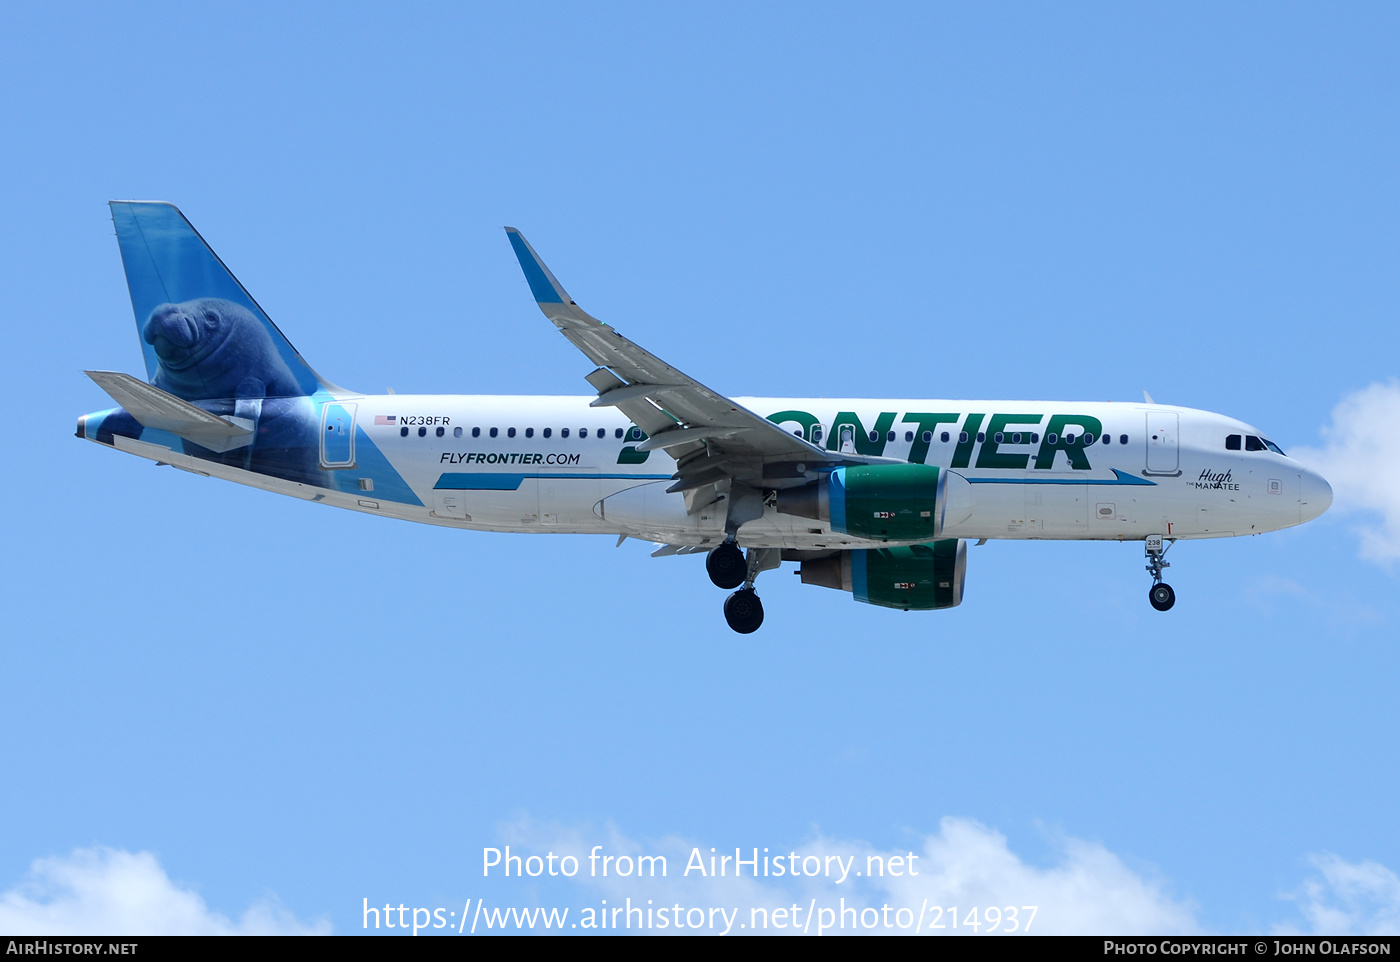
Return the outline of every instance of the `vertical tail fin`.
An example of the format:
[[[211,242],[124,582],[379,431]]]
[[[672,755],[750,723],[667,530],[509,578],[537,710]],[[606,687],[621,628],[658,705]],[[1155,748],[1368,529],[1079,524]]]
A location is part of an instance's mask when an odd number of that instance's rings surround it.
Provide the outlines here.
[[[343,393],[316,374],[177,208],[165,202],[111,201],[110,205],[150,382],[183,399],[308,396],[325,387],[333,393]]]

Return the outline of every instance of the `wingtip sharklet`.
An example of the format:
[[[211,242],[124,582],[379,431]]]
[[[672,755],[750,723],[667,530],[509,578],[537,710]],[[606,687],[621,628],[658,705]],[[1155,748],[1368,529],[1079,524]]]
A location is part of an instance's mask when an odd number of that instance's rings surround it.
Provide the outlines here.
[[[507,234],[535,300],[539,304],[571,304],[571,300],[561,285],[521,233],[513,227],[505,227]]]

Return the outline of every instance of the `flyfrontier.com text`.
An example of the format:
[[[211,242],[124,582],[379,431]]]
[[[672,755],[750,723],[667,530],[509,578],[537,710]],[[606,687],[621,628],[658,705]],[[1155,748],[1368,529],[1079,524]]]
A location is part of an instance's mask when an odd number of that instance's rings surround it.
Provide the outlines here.
[[[814,855],[795,852],[771,853],[768,848],[734,849],[732,855],[712,848],[707,855],[695,846],[680,873],[680,877],[824,877],[839,885],[852,877],[918,877],[917,863],[919,856],[910,851],[904,855],[867,855],[860,864],[855,855]],[[665,855],[609,854],[598,844],[583,859],[571,854],[559,855],[551,851],[542,856],[513,854],[508,845],[503,848],[483,848],[483,877],[495,874],[506,877],[577,876],[582,871],[590,877],[667,877],[672,867]]]

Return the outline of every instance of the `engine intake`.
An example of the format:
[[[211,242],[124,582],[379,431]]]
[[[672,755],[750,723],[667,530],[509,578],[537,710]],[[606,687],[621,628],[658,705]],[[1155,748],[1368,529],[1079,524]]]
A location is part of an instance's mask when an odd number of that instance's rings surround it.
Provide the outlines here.
[[[952,523],[957,524],[971,513],[972,501],[965,478],[933,465],[912,464],[866,465],[833,469],[827,476],[802,487],[780,491],[776,507],[779,512],[829,523],[833,532],[880,541],[925,542],[939,539],[949,519],[949,487],[953,486],[956,504]]]

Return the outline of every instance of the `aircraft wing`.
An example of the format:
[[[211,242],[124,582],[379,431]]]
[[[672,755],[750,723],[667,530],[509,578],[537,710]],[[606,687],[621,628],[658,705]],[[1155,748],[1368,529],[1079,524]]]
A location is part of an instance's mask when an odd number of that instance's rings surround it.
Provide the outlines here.
[[[765,477],[802,476],[794,469],[828,463],[880,463],[888,459],[835,454],[792,434],[685,374],[580,309],[517,229],[505,228],[539,308],[598,368],[586,378],[600,394],[591,406],[616,406],[649,436],[636,446],[639,451],[663,449],[678,462],[677,482],[667,490],[689,492],[732,478],[756,486]],[[789,472],[774,468],[785,462],[793,467]]]

